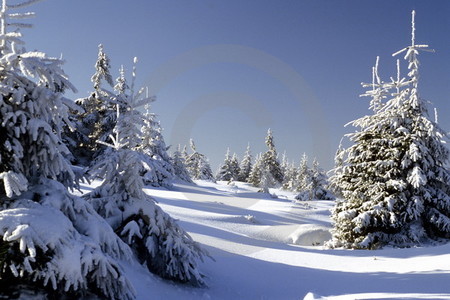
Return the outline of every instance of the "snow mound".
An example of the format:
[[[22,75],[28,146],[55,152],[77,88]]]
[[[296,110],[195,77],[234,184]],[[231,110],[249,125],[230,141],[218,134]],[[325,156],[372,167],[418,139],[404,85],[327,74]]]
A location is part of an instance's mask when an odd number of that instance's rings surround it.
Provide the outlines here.
[[[256,216],[250,215],[244,215],[246,216],[242,216],[249,222],[255,224],[259,224],[258,220],[254,217]]]
[[[288,241],[290,243],[303,246],[312,246],[323,245],[325,241],[331,240],[331,234],[328,228],[321,226],[313,224],[303,224],[298,226],[297,230],[296,230],[289,236]]]
[[[326,300],[327,298],[322,297],[311,292],[307,293],[303,299],[304,300]]]

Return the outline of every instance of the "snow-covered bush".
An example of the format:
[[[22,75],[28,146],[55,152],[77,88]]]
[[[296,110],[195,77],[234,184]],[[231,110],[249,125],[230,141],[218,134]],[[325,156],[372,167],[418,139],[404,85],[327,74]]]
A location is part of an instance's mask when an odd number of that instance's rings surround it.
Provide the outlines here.
[[[329,245],[359,248],[374,248],[387,244],[393,244],[397,246],[406,246],[441,237],[450,237],[450,174],[446,167],[449,157],[449,152],[445,145],[446,133],[432,120],[428,119],[427,104],[418,94],[419,64],[417,57],[419,51],[428,50],[426,45],[415,45],[415,27],[413,10],[412,35],[411,45],[395,54],[406,52],[405,57],[409,68],[408,79],[401,78],[399,70],[397,78],[388,83],[381,82],[375,66],[373,83],[369,85],[373,89],[365,94],[372,97],[371,106],[375,113],[351,122],[361,130],[348,135],[354,144],[345,150],[343,162],[336,169],[332,180],[334,185],[338,186],[343,196],[342,200],[338,201],[332,215],[334,223],[333,240]],[[393,90],[389,100],[383,102],[389,90]]]

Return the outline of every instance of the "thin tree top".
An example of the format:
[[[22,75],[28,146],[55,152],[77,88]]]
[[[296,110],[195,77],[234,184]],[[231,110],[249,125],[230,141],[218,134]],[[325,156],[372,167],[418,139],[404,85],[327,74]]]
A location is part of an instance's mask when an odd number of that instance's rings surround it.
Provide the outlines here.
[[[409,75],[413,83],[414,88],[418,87],[417,86],[419,76],[418,71],[419,64],[417,58],[419,51],[436,52],[432,49],[429,49],[429,46],[425,44],[421,44],[417,45],[415,42],[415,12],[413,9],[412,14],[411,28],[412,26],[411,35],[411,45],[400,50],[391,55],[395,56],[404,52],[406,52],[404,59],[409,62],[408,69],[412,70],[410,71]]]

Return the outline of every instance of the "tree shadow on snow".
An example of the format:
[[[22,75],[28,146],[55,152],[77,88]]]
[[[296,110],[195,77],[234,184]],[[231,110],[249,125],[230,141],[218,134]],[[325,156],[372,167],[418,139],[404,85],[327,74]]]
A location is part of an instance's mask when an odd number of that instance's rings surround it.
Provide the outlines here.
[[[204,267],[209,278],[209,289],[208,293],[212,299],[226,299],[230,297],[237,299],[275,299],[279,300],[290,299],[302,299],[309,292],[324,296],[332,296],[365,293],[379,293],[396,294],[405,293],[428,294],[449,294],[448,283],[450,279],[450,274],[446,273],[415,273],[401,274],[393,272],[375,272],[361,273],[334,271],[293,266],[261,260],[246,256],[229,253],[221,249],[207,246],[208,250],[216,255],[216,262]],[[226,293],[226,297],[220,298]]]

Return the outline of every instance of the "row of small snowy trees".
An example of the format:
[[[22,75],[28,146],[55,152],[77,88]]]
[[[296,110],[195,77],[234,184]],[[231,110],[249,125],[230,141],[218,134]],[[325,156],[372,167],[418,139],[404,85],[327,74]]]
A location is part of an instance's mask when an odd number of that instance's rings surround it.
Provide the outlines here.
[[[427,102],[419,96],[419,66],[418,55],[420,51],[430,51],[427,45],[419,45],[415,43],[415,11],[412,15],[412,34],[411,45],[395,53],[394,56],[403,53],[409,71],[406,78],[401,76],[399,60],[397,63],[397,77],[389,82],[382,81],[378,74],[378,59],[373,71],[373,82],[362,86],[371,88],[363,95],[371,97],[370,107],[374,113],[356,120],[351,123],[357,130],[347,136],[353,144],[345,149],[341,148],[336,155],[337,164],[331,180],[336,191],[341,197],[333,211],[332,218],[334,222],[333,240],[328,244],[333,247],[364,248],[372,249],[385,245],[405,246],[416,245],[427,241],[450,237],[450,174],[447,166],[449,159],[449,151],[445,145],[448,136],[428,114]]]
[[[207,255],[191,237],[142,190],[145,182],[163,186],[174,173],[172,160],[168,157],[159,124],[147,106],[154,99],[143,97],[143,90],[135,91],[135,68],[129,87],[122,67],[113,92],[102,87],[105,83],[112,87],[113,83],[109,70],[109,61],[101,46],[93,80],[95,90],[89,97],[78,100],[76,104],[62,95],[66,89],[75,90],[62,70],[62,61],[39,52],[27,52],[23,47],[19,28],[29,26],[15,20],[32,16],[32,13],[10,13],[11,9],[26,7],[39,0],[31,0],[10,4],[2,0],[0,19],[0,249],[0,296],[10,298],[45,297],[59,299],[66,297],[77,298],[92,294],[109,299],[133,299],[135,293],[122,268],[120,261],[137,260],[147,266],[149,270],[165,278],[200,285],[204,283],[197,264]],[[103,180],[100,186],[82,198],[69,193],[68,189],[77,188],[80,176]],[[70,160],[89,164],[88,173],[77,172]],[[135,108],[146,103],[147,112],[143,114]]]
[[[304,154],[298,167],[289,163],[285,155],[283,155],[282,162],[279,161],[277,151],[275,145],[272,131],[269,128],[266,139],[266,145],[268,149],[265,153],[257,155],[254,164],[249,144],[240,164],[236,153],[231,156],[228,148],[224,161],[217,172],[216,179],[226,181],[238,181],[247,182],[257,187],[260,187],[262,192],[268,193],[270,188],[276,187],[291,191],[298,193],[296,197],[297,200],[311,200],[315,199],[326,200],[331,200],[335,198],[329,190],[327,176],[319,166],[318,162],[315,158],[311,169],[308,165],[308,159]]]

